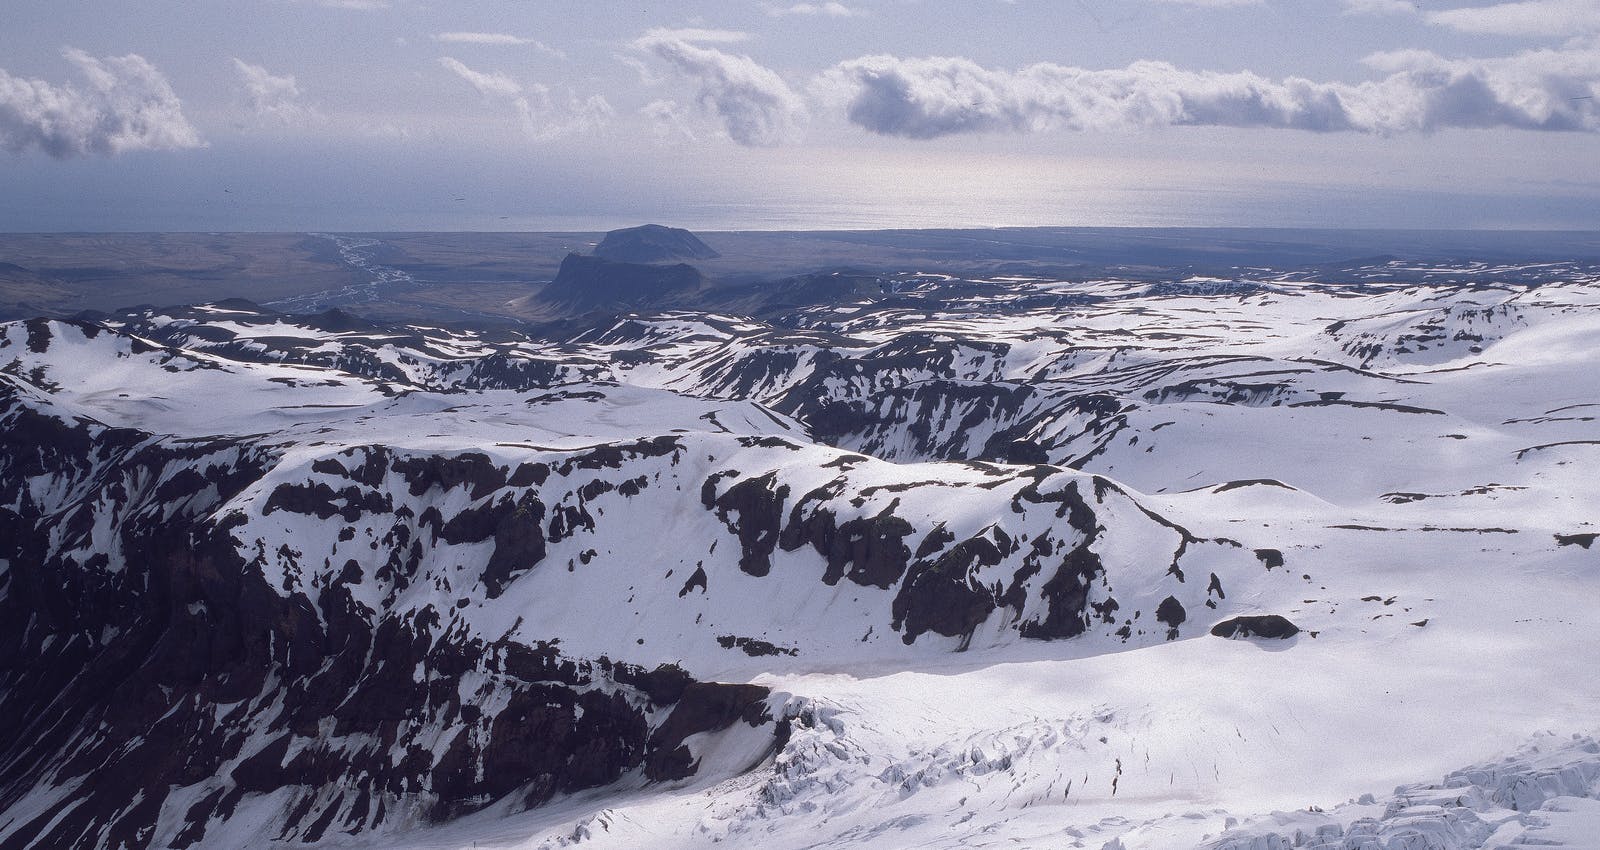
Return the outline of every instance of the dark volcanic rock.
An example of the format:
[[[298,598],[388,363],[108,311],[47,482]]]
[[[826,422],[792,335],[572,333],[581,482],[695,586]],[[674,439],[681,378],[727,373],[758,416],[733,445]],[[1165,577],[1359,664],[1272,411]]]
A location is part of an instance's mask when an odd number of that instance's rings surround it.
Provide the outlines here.
[[[719,645],[726,649],[738,648],[751,657],[782,655],[797,656],[799,652],[793,648],[778,646],[768,641],[754,638],[730,635],[724,635],[717,638]]]
[[[1073,528],[1081,530],[1085,535],[1084,540],[1069,552],[1054,575],[1043,584],[1042,595],[1049,604],[1046,616],[1041,620],[1021,623],[1021,634],[1025,637],[1040,639],[1071,638],[1083,633],[1089,625],[1089,593],[1092,582],[1105,573],[1099,557],[1089,548],[1098,536],[1097,519],[1075,484],[1049,496],[1038,493],[1037,487],[1023,492],[1022,497],[1031,501],[1058,500]],[[1107,614],[1115,610],[1117,604],[1113,598],[1103,605]]]
[[[604,258],[570,254],[563,260],[557,275],[537,297],[540,303],[573,313],[627,309],[646,305],[665,299],[692,295],[704,285],[704,278],[698,270],[686,264],[664,266],[612,261]]]
[[[1565,546],[1573,545],[1578,546],[1584,549],[1589,549],[1600,535],[1596,533],[1576,533],[1572,534],[1555,534],[1558,545]]]
[[[772,719],[765,705],[770,690],[762,686],[741,684],[692,683],[685,688],[671,714],[652,736],[650,742],[650,755],[645,765],[646,776],[654,780],[680,779],[692,775],[697,765],[684,741],[694,734],[726,728],[739,720],[755,727]]]
[[[651,224],[608,232],[595,249],[594,256],[624,263],[654,263],[687,260],[702,260],[718,258],[719,254],[687,230]]]
[[[974,585],[969,576],[976,568],[998,564],[1002,556],[989,540],[975,537],[956,545],[931,562],[919,562],[912,566],[892,604],[894,627],[903,631],[902,639],[909,645],[923,632],[931,631],[950,637],[962,637],[964,647],[973,632],[997,607],[994,592]]]
[[[722,521],[738,536],[742,549],[740,569],[753,576],[766,576],[771,568],[770,559],[779,541],[782,507],[790,491],[786,485],[776,485],[776,473],[740,481],[718,497],[715,488],[720,477],[737,477],[738,473],[729,471],[707,479],[702,488],[702,502],[708,508],[714,509]]]
[[[237,438],[174,440],[39,414],[0,381],[0,506],[0,630],[0,811],[0,849],[149,847],[175,799],[190,800],[176,832],[160,836],[161,846],[181,848],[214,838],[215,825],[238,812],[247,798],[273,794],[279,809],[266,837],[292,843],[462,815],[503,799],[521,807],[614,781],[630,770],[676,779],[695,770],[684,738],[739,722],[769,723],[762,686],[700,684],[673,667],[650,670],[612,661],[566,657],[551,644],[474,636],[452,610],[371,604],[387,590],[391,601],[414,577],[425,537],[494,542],[484,585],[492,592],[543,557],[542,504],[532,492],[506,493],[505,473],[480,455],[428,458],[369,447],[321,460],[314,473],[350,483],[285,483],[265,498],[275,517],[384,518],[395,528],[373,543],[369,559],[302,584],[296,538],[258,540],[253,552],[235,541],[245,517],[222,507],[273,471],[278,449]],[[406,490],[484,495],[477,507],[427,520],[388,503]],[[407,482],[393,494],[365,487],[385,477]]]
[[[889,589],[904,575],[911,552],[902,540],[915,530],[909,523],[893,514],[893,505],[876,516],[854,518],[839,522],[834,513],[821,507],[809,508],[820,493],[811,493],[794,508],[779,543],[785,551],[793,551],[809,543],[817,553],[828,560],[823,582],[832,586],[844,577],[859,585]]]
[[[1218,637],[1239,639],[1246,638],[1285,639],[1292,637],[1299,632],[1299,628],[1284,617],[1277,615],[1247,615],[1230,618],[1219,623],[1211,629],[1211,634]]]
[[[1169,596],[1160,603],[1156,615],[1158,621],[1168,626],[1167,640],[1175,640],[1178,636],[1180,627],[1187,619],[1187,612],[1175,597]]]

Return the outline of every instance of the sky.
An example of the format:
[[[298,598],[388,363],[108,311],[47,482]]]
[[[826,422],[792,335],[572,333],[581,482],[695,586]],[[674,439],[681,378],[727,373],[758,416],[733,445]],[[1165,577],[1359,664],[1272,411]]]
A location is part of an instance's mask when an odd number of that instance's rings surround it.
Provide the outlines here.
[[[1020,226],[1237,226],[1600,229],[1600,0],[828,0],[686,0],[671,4],[531,0],[96,0],[6,0],[0,15],[0,231],[317,230],[599,230],[651,221],[703,229],[791,229]]]

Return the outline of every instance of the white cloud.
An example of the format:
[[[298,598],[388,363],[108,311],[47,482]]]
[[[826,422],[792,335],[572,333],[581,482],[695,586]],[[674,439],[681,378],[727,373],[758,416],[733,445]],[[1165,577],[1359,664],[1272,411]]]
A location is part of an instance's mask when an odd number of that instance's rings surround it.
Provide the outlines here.
[[[1417,4],[1411,0],[1342,0],[1346,14],[1369,14],[1374,15],[1397,14],[1408,14],[1418,11]]]
[[[692,81],[697,86],[696,101],[704,112],[715,117],[729,138],[746,146],[771,146],[793,139],[807,115],[805,103],[777,73],[746,56],[731,54],[695,43],[699,41],[727,41],[719,37],[706,38],[706,33],[728,35],[725,31],[689,30],[652,30],[634,42],[634,47],[666,63],[675,73]]]
[[[1458,8],[1427,13],[1429,23],[1465,32],[1513,36],[1560,37],[1600,32],[1600,0],[1523,0],[1478,7]]]
[[[1266,0],[1158,0],[1158,2],[1165,2],[1175,4],[1206,8],[1221,8],[1262,5]]]
[[[657,28],[647,31],[635,44],[650,41],[679,41],[691,43],[737,43],[749,40],[749,33],[731,30],[698,28]]]
[[[483,45],[488,46],[528,46],[554,57],[566,59],[565,52],[550,46],[538,40],[504,33],[480,32],[442,32],[434,35],[433,39],[438,42],[445,43]]]
[[[637,57],[619,54],[614,54],[614,58],[622,64],[634,71],[638,76],[641,84],[648,87],[659,86],[664,80],[652,70],[649,65]]]
[[[450,57],[443,57],[438,61],[446,68],[465,80],[482,95],[487,98],[514,98],[522,93],[522,85],[505,74],[497,72],[486,73],[475,71],[458,60]]]
[[[1317,82],[1298,78],[1272,80],[1247,72],[1186,71],[1162,62],[1138,62],[1121,69],[1091,70],[1044,63],[1013,71],[988,69],[962,58],[905,59],[882,55],[847,61],[824,73],[814,87],[822,97],[843,108],[850,122],[877,134],[923,139],[967,133],[1114,129],[1192,125],[1392,133],[1462,127],[1508,127],[1545,130],[1600,130],[1600,113],[1590,96],[1600,91],[1600,48],[1562,51],[1537,51],[1497,60],[1447,60],[1430,53],[1412,52],[1373,57],[1372,66],[1389,73],[1384,79],[1357,84]]]
[[[691,141],[698,141],[698,135],[695,131],[686,109],[676,101],[668,99],[660,99],[649,103],[639,109],[639,113],[656,136],[660,138],[682,137]]]
[[[62,52],[85,79],[88,86],[56,85],[43,80],[19,78],[0,69],[0,149],[17,154],[36,148],[56,158],[113,154],[134,150],[167,150],[201,147],[204,143],[182,112],[182,105],[164,75],[142,57],[134,54],[118,57],[96,58],[70,47]]]
[[[1043,63],[1014,72],[988,69],[963,58],[906,59],[876,55],[842,63],[823,75],[821,90],[843,101],[850,121],[873,132],[912,138],[928,138],[973,132],[1029,132],[1058,128],[1085,130],[1187,124],[1258,125],[1341,130],[1346,119],[1338,101],[1302,79],[1276,83],[1249,73],[1187,72],[1162,62],[1139,62],[1122,69],[1095,71]]]
[[[1573,131],[1600,131],[1600,109],[1596,99],[1600,92],[1600,42],[1557,49],[1532,50],[1506,57],[1483,59],[1449,59],[1427,51],[1410,50],[1376,54],[1364,60],[1370,67],[1392,74],[1386,81],[1404,89],[1410,128],[1427,130],[1446,127],[1509,127],[1534,130]]]
[[[287,126],[300,123],[312,117],[315,113],[301,101],[302,95],[294,75],[277,76],[270,73],[264,67],[251,64],[237,58],[233,58],[235,69],[239,76],[245,106],[256,119]]]
[[[864,15],[862,11],[831,0],[823,3],[801,2],[785,7],[770,7],[768,11],[773,17],[786,16],[811,16],[850,17]]]
[[[433,39],[440,42],[488,45],[521,45],[540,44],[537,40],[501,33],[473,32],[444,32],[433,35]]]
[[[599,95],[581,98],[569,91],[559,103],[549,87],[538,83],[522,84],[507,75],[497,72],[480,72],[451,57],[441,57],[440,64],[470,84],[485,100],[510,106],[516,115],[524,132],[534,141],[549,141],[566,136],[599,130],[608,124],[615,112],[607,100]]]

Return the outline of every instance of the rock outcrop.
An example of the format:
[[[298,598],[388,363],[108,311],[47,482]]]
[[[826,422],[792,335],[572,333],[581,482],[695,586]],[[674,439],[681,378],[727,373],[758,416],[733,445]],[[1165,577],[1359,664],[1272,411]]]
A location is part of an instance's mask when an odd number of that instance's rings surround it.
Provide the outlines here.
[[[655,263],[713,259],[721,255],[688,230],[651,224],[608,232],[594,250],[594,256],[618,262],[633,263]]]
[[[573,314],[595,311],[616,311],[639,308],[693,295],[704,285],[705,280],[698,270],[687,264],[657,265],[619,261],[570,253],[563,261],[557,275],[538,296],[539,303]]]

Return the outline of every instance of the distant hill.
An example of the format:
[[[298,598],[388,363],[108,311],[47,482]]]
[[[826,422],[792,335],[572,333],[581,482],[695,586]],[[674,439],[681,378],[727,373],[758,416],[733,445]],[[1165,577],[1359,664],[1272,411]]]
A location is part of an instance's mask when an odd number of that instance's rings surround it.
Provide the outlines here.
[[[41,315],[63,315],[70,312],[76,303],[66,285],[61,281],[15,264],[0,262],[0,321],[25,318]]]
[[[620,262],[645,263],[715,259],[721,255],[687,230],[651,224],[642,226],[611,231],[605,235],[594,251],[595,256]]]
[[[667,298],[693,295],[706,281],[698,270],[688,264],[656,265],[613,261],[605,258],[587,256],[573,253],[564,259],[556,276],[537,298],[540,302],[570,312],[632,308]]]

